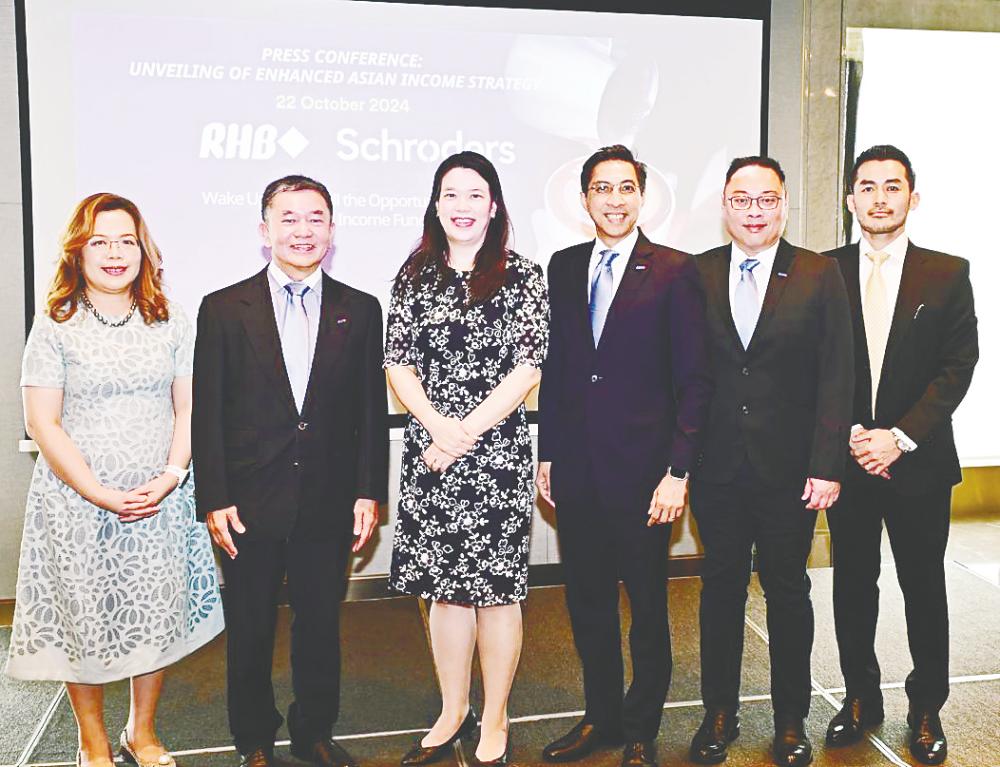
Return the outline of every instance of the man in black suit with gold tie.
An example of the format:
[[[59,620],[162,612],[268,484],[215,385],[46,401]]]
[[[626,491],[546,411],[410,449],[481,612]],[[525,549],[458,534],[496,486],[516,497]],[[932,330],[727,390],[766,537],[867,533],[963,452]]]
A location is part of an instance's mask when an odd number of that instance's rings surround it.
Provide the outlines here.
[[[597,748],[624,743],[622,767],[655,767],[655,744],[672,671],[666,587],[670,523],[684,511],[688,477],[699,443],[711,390],[707,359],[704,294],[697,268],[689,255],[648,241],[637,226],[645,188],[646,168],[623,145],[601,148],[583,164],[580,200],[596,226],[597,238],[554,253],[548,267],[551,314],[549,354],[543,368],[540,398],[538,488],[555,507],[569,610],[575,642],[582,662],[586,708],[584,719],[542,751],[546,761],[576,761]],[[633,676],[625,695],[618,605],[620,580],[624,583],[631,609],[630,645]]]
[[[705,283],[715,386],[702,456],[692,474],[691,505],[704,547],[700,619],[702,692],[706,713],[689,752],[698,764],[719,763],[726,758],[728,744],[739,734],[738,713],[745,605],[754,547],[761,583],[766,597],[775,731],[772,754],[776,764],[797,767],[811,762],[811,745],[803,729],[810,702],[810,655],[813,637],[813,616],[806,567],[817,511],[829,507],[837,498],[846,457],[843,446],[848,437],[854,377],[849,305],[841,274],[832,261],[780,239],[787,219],[788,203],[781,166],[767,156],[734,159],[727,173],[722,202],[725,224],[733,242],[696,257]]]
[[[881,144],[864,151],[853,164],[847,203],[862,231],[861,241],[827,253],[837,261],[845,280],[852,308],[855,343],[856,383],[850,462],[840,500],[828,513],[833,549],[835,623],[846,694],[843,707],[830,723],[826,742],[834,747],[859,740],[865,729],[884,720],[879,667],[874,647],[878,611],[881,532],[885,523],[904,600],[908,640],[914,668],[905,682],[909,701],[910,751],[923,764],[940,764],[947,755],[947,743],[938,714],[948,695],[948,614],[943,560],[949,531],[951,488],[962,480],[950,418],[967,392],[978,356],[977,324],[967,260],[920,248],[909,241],[905,231],[906,216],[920,203],[909,158],[896,147]]]
[[[230,727],[244,767],[271,767],[275,734],[283,719],[275,707],[271,670],[278,594],[285,576],[293,617],[291,636],[293,702],[287,712],[292,754],[322,767],[350,767],[354,760],[329,736],[338,714],[340,673],[339,616],[350,552],[364,546],[377,522],[378,502],[386,499],[388,452],[385,379],[382,369],[382,318],[377,299],[326,276],[320,268],[333,234],[331,199],[325,185],[303,176],[289,176],[270,183],[263,194],[260,233],[271,254],[271,264],[252,277],[204,297],[199,313],[194,362],[192,440],[197,476],[197,507],[222,555],[227,641],[227,693]]]

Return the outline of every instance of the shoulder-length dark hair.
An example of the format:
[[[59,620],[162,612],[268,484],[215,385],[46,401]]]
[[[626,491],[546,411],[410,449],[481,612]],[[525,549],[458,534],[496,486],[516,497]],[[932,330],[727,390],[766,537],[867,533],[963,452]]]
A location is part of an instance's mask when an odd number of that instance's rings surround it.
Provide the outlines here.
[[[446,235],[437,214],[437,206],[444,176],[453,168],[467,168],[479,174],[487,183],[491,200],[496,206],[495,215],[490,219],[483,243],[476,255],[473,270],[470,276],[468,301],[470,306],[488,301],[503,287],[506,275],[507,247],[511,226],[498,175],[494,165],[483,155],[470,151],[464,151],[447,157],[436,170],[433,181],[431,197],[424,215],[423,232],[421,238],[409,255],[400,272],[399,278],[408,280],[416,285],[429,278],[439,282],[444,279],[449,247]]]
[[[118,195],[104,192],[90,195],[77,204],[63,234],[59,259],[47,298],[47,313],[55,322],[63,323],[74,315],[85,287],[82,262],[82,250],[94,231],[95,222],[99,213],[118,210],[126,212],[133,220],[141,253],[139,272],[132,285],[131,292],[145,324],[167,320],[169,316],[168,303],[161,286],[162,255],[152,239],[143,217],[134,203]]]

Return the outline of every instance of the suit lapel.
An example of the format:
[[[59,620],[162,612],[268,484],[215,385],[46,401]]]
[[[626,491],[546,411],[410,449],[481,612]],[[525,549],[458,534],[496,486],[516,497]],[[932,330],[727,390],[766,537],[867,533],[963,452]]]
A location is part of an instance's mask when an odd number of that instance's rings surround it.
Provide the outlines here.
[[[871,374],[867,348],[867,341],[864,320],[860,279],[860,247],[859,243],[845,250],[838,256],[839,264],[847,292],[851,311],[855,344],[856,390],[863,393],[863,412],[870,414],[872,410],[871,403]]]
[[[589,308],[589,292],[590,286],[589,263],[593,248],[593,242],[579,245],[573,254],[567,269],[568,288],[571,299],[570,303],[572,307],[572,322],[577,332],[581,333],[584,338],[588,339],[587,344],[592,352],[594,348]]]
[[[775,312],[777,306],[788,282],[794,266],[795,253],[793,248],[785,240],[781,239],[777,250],[757,323],[747,351],[751,351],[754,345],[754,341],[764,333]]]
[[[303,405],[303,414],[311,412],[312,402],[326,377],[327,372],[339,356],[352,322],[352,317],[345,309],[342,288],[332,279],[323,272],[322,279],[323,289],[319,325],[311,370]]]
[[[241,298],[242,306],[242,320],[251,346],[261,366],[275,391],[279,393],[279,397],[291,412],[297,414],[297,411],[284,362],[266,267],[249,284],[245,296]]]
[[[706,259],[707,268],[702,272],[707,277],[705,286],[710,306],[718,306],[720,310],[720,318],[732,343],[742,352],[743,348],[733,319],[729,293],[729,273],[731,253],[731,245],[725,245],[700,257]]]
[[[612,300],[601,336],[601,341],[607,338],[617,324],[616,318],[620,317],[635,300],[639,290],[650,270],[650,261],[653,255],[653,246],[640,230],[638,238],[628,261],[620,284]]]
[[[904,259],[900,284],[887,343],[883,364],[883,381],[893,353],[910,328],[918,311],[922,290],[921,267],[924,257],[917,247],[909,242]]]

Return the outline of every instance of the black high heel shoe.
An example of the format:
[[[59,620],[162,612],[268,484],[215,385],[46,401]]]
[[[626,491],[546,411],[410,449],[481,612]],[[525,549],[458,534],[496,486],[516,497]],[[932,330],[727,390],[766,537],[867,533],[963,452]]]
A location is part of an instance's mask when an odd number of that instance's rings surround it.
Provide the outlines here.
[[[478,725],[478,721],[474,709],[470,706],[467,715],[453,736],[446,741],[438,745],[425,747],[421,745],[420,741],[403,756],[400,763],[404,767],[415,767],[430,764],[438,761],[445,757],[449,748],[457,741],[472,734]]]
[[[508,723],[507,737],[503,753],[495,759],[484,761],[473,755],[473,764],[477,767],[506,767],[510,764],[511,748],[511,741],[512,741],[509,721]]]

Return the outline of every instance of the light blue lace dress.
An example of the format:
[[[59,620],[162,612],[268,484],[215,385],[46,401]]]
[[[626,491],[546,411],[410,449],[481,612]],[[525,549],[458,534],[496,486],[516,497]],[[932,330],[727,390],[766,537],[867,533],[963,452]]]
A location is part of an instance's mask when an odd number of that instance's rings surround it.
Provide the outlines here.
[[[6,672],[13,677],[98,684],[147,673],[176,662],[217,635],[223,629],[223,616],[210,540],[206,527],[195,520],[193,476],[164,500],[159,513],[148,519],[123,524],[114,513],[95,507],[55,476],[43,455],[38,455],[28,495],[17,582],[15,615]],[[62,325],[42,315],[36,318],[24,352],[21,386],[63,388],[62,426],[102,484],[126,491],[157,477],[166,465],[174,427],[171,387],[174,378],[192,375],[193,329],[180,307],[171,303],[169,321],[146,325],[138,312],[122,327],[105,326],[83,307]]]

